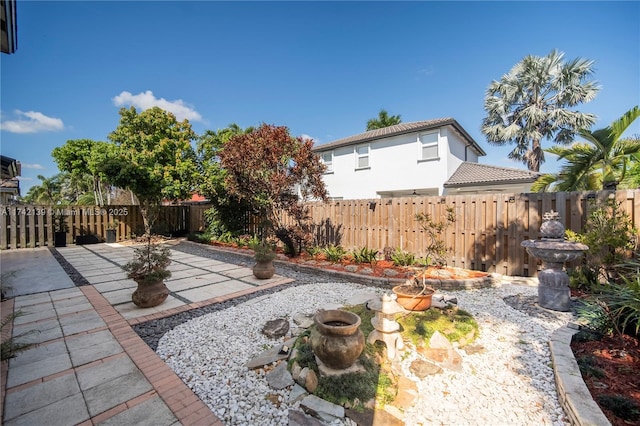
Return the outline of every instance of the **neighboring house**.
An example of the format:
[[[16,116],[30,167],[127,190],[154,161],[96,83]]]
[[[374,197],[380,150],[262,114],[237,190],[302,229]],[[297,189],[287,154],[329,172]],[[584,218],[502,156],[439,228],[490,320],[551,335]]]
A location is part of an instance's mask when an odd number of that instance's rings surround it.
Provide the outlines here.
[[[0,204],[10,204],[15,202],[17,197],[20,195],[20,189],[18,177],[21,173],[21,166],[20,162],[12,158],[4,156],[0,156],[1,169],[0,170]]]
[[[320,155],[327,168],[324,178],[331,199],[355,199],[420,195],[441,195],[444,183],[464,161],[477,162],[479,156],[487,155],[482,149],[455,119],[449,118],[405,123],[374,130],[314,147],[314,151]]]
[[[17,46],[17,24],[16,7],[17,3],[16,0],[0,0],[0,45],[2,53],[10,54],[15,53]]]
[[[478,167],[478,157],[487,155],[480,146],[454,118],[443,118],[433,120],[404,123],[370,131],[314,147],[315,151],[328,168],[323,177],[331,199],[364,199],[418,195],[422,196],[441,195],[446,193],[465,192],[509,191],[522,192],[535,178],[526,172],[527,182],[520,181],[522,170],[495,167]]]
[[[507,168],[489,165],[468,162],[464,162],[458,168],[443,185],[444,190],[442,195],[471,194],[493,193],[497,192],[512,193],[525,193],[530,192],[531,185],[542,173],[512,168]]]

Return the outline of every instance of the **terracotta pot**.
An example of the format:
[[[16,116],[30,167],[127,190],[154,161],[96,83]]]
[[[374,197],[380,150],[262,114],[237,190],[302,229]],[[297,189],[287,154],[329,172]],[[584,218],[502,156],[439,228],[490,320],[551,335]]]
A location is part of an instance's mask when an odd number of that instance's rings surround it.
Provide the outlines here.
[[[253,268],[253,273],[256,278],[261,279],[270,279],[275,273],[275,268],[273,264],[273,260],[266,260],[262,261],[257,261],[256,265]]]
[[[169,291],[164,282],[162,280],[154,283],[145,283],[137,282],[138,286],[132,295],[132,302],[139,307],[144,308],[153,307],[159,305],[165,301],[169,295]]]
[[[434,291],[431,287],[427,287],[424,294],[411,294],[407,291],[410,286],[403,285],[393,287],[392,291],[396,294],[398,303],[405,309],[413,311],[423,311],[431,307],[432,298]]]
[[[350,312],[339,310],[320,310],[314,317],[315,327],[311,330],[310,341],[312,350],[317,357],[327,366],[334,369],[344,369],[353,365],[363,351],[365,343],[364,336],[360,328],[361,320],[359,316]]]

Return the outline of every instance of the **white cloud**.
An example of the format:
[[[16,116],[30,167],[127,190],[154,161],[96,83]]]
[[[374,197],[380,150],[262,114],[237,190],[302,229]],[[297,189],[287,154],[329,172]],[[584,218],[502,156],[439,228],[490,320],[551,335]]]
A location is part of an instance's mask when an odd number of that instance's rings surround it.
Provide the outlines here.
[[[124,90],[117,96],[113,98],[114,105],[121,106],[130,105],[142,110],[145,110],[156,106],[166,111],[173,113],[179,121],[186,119],[190,121],[203,121],[201,115],[194,109],[181,100],[169,101],[163,98],[156,98],[151,91],[142,92],[136,95]]]
[[[51,131],[59,131],[65,129],[62,120],[58,118],[49,117],[39,112],[33,111],[24,112],[16,109],[15,114],[20,117],[26,117],[27,119],[6,120],[0,123],[0,127],[2,130],[14,133],[33,133]]]
[[[30,169],[44,170],[45,168],[45,167],[39,164],[33,164],[25,163],[21,163],[21,167],[23,168]]]
[[[307,134],[301,134],[301,137],[305,139],[310,139],[313,141],[314,145],[319,145],[320,143],[320,139],[314,137]]]

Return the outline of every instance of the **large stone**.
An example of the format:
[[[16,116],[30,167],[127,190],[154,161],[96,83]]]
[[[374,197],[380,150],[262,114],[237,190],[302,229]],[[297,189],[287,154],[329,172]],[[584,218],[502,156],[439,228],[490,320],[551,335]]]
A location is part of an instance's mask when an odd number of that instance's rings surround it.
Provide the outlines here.
[[[352,420],[359,425],[384,426],[402,426],[405,424],[401,419],[396,417],[385,410],[374,409],[366,409],[361,412],[359,412],[353,409],[348,409],[346,412],[346,417]]]
[[[293,322],[299,327],[305,329],[311,327],[313,324],[313,315],[309,314],[297,313],[293,315]]]
[[[435,349],[452,349],[452,346],[448,339],[439,332],[440,331],[435,331],[429,341],[429,347]]]
[[[289,426],[324,426],[324,423],[319,420],[300,411],[296,410],[289,410],[288,415]]]
[[[347,265],[344,267],[345,271],[353,273],[357,272],[359,268],[357,265]]]
[[[423,355],[428,359],[435,362],[441,363],[446,361],[448,354],[449,350],[442,348],[428,348],[422,347],[418,349],[419,353]]]
[[[267,322],[262,329],[262,333],[271,338],[279,338],[287,334],[289,330],[290,325],[288,320],[284,318],[277,319],[268,321]]]
[[[287,369],[287,365],[286,362],[281,362],[278,366],[268,373],[265,377],[269,386],[276,390],[283,389],[294,384],[295,383],[291,375]]]
[[[482,353],[486,352],[486,348],[483,346],[479,344],[472,344],[470,345],[466,345],[463,349],[467,355],[472,355],[478,353]]]
[[[417,399],[418,395],[418,387],[414,381],[406,377],[401,376],[398,380],[398,388],[396,396],[393,402],[394,406],[402,410],[406,410],[414,404]]]
[[[307,395],[300,403],[300,408],[306,413],[326,422],[332,422],[338,419],[343,419],[345,415],[345,412],[343,407],[324,400],[314,395]]]
[[[277,345],[270,349],[263,352],[257,356],[248,361],[245,365],[248,369],[253,369],[268,365],[281,360],[288,358],[289,354],[282,350],[284,346],[291,348],[294,343],[295,343],[295,339],[289,339],[281,345]]]
[[[314,370],[308,370],[308,371],[305,378],[305,388],[306,388],[308,392],[313,393],[317,389],[318,383],[318,378]]]
[[[290,393],[289,394],[288,398],[288,402],[292,404],[300,400],[307,395],[308,395],[307,391],[301,386],[297,384],[295,384],[292,388]]]
[[[425,360],[417,359],[411,363],[410,367],[410,371],[419,378],[423,379],[430,375],[440,374],[443,371],[441,367],[431,362]]]

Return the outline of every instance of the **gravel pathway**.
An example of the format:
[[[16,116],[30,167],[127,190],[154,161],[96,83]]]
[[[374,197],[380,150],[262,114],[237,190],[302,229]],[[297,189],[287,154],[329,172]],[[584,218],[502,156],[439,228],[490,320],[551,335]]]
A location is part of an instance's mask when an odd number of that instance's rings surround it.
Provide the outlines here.
[[[463,372],[447,371],[421,380],[410,373],[409,366],[416,355],[411,353],[402,360],[404,375],[418,382],[419,396],[417,403],[406,412],[406,425],[440,424],[463,425],[562,425],[569,424],[557,400],[548,344],[551,333],[572,319],[572,314],[546,311],[534,306],[537,289],[506,284],[502,288],[451,292],[447,294],[458,298],[459,306],[473,314],[480,325],[480,337],[475,341],[486,348],[486,352],[468,355],[462,350]],[[278,268],[278,273],[296,278],[296,284],[225,303],[196,310],[151,323],[138,325],[136,329],[178,375],[227,425],[286,425],[288,409],[297,408],[298,403],[288,403],[288,390],[275,391],[268,386],[261,370],[247,370],[243,365],[250,359],[275,343],[260,332],[266,320],[286,316],[290,318],[297,312],[310,313],[329,305],[342,304],[356,293],[365,291],[381,293],[384,289],[343,282],[319,282],[319,275]],[[230,253],[217,252],[187,244],[171,248],[235,263],[251,263],[247,258]],[[279,408],[265,398],[270,394],[278,394]]]

